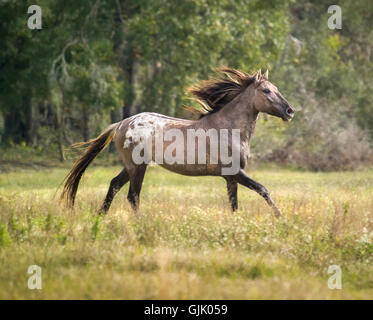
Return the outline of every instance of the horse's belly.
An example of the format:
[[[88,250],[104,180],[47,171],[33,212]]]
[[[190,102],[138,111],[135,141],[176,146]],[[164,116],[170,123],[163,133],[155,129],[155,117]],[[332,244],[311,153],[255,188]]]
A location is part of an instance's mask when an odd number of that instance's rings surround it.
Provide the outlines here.
[[[220,166],[216,165],[196,164],[173,164],[161,163],[160,166],[170,171],[180,174],[190,176],[214,176],[221,175],[221,170]]]

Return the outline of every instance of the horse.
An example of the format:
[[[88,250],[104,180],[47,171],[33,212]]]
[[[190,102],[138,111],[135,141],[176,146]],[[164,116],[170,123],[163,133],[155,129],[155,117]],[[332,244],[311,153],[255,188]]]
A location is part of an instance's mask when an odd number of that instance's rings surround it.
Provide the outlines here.
[[[182,119],[151,112],[145,112],[134,115],[117,123],[113,123],[96,138],[76,145],[85,147],[85,151],[75,163],[65,179],[61,199],[66,201],[69,207],[73,208],[79,183],[84,172],[95,157],[107,146],[114,141],[118,153],[123,163],[123,170],[111,180],[106,196],[99,210],[99,214],[106,214],[116,194],[129,180],[130,184],[127,198],[134,212],[138,212],[142,185],[147,166],[151,161],[155,162],[166,169],[176,173],[188,176],[220,176],[226,180],[228,195],[231,209],[234,213],[238,209],[237,192],[238,183],[260,194],[272,209],[276,217],[281,217],[281,211],[272,199],[269,192],[264,186],[250,178],[244,170],[247,164],[250,151],[250,142],[253,135],[257,119],[260,112],[280,118],[285,121],[291,121],[296,111],[281,94],[276,86],[268,80],[268,69],[263,75],[260,70],[252,74],[235,69],[225,67],[216,70],[218,76],[192,86],[189,91],[197,102],[202,106],[202,110],[198,110],[199,117],[195,120]],[[228,173],[223,173],[227,166],[223,161],[221,156],[211,157],[203,163],[196,161],[195,151],[199,152],[201,148],[208,149],[207,156],[212,153],[211,148],[214,139],[221,143],[223,139],[209,134],[209,139],[205,138],[205,145],[196,136],[192,148],[192,160],[187,163],[178,159],[164,162],[165,156],[156,155],[156,147],[165,153],[167,148],[174,144],[173,149],[169,156],[174,156],[176,149],[184,160],[188,149],[189,143],[186,138],[191,130],[195,130],[205,132],[210,130],[227,131],[232,139],[227,141],[229,152],[238,151],[239,163],[238,169]],[[156,140],[157,132],[165,133],[175,131],[181,133],[177,143],[171,139],[164,139],[154,145]],[[138,152],[139,146],[146,141],[151,142],[151,148],[146,151],[144,147]],[[232,138],[234,129],[239,132],[237,140]],[[137,158],[148,160],[140,162],[133,156],[137,149]]]

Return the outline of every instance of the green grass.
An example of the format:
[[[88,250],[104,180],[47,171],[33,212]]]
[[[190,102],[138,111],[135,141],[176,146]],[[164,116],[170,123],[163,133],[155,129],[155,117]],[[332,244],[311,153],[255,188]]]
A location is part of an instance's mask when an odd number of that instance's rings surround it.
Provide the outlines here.
[[[250,190],[239,186],[239,210],[235,215],[230,212],[223,179],[207,177],[196,178],[179,176],[157,167],[148,167],[141,198],[141,215],[136,218],[126,200],[127,185],[117,196],[108,215],[98,218],[96,211],[105,195],[111,178],[120,171],[120,167],[89,167],[78,193],[76,210],[72,212],[59,205],[56,190],[67,172],[65,168],[34,170],[20,170],[0,173],[0,299],[237,299],[333,299],[340,298],[373,299],[373,170],[335,173],[314,173],[272,168],[252,171],[250,175],[268,188],[285,215],[277,221],[262,198]],[[27,286],[28,277],[27,268],[34,263],[42,268],[42,290],[30,290]],[[327,267],[334,264],[342,267],[342,290],[329,290]]]

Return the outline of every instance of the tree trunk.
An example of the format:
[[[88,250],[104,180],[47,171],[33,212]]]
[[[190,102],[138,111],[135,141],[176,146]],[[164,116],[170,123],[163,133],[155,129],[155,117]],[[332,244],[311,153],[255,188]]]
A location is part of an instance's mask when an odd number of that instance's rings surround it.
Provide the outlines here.
[[[31,94],[30,94],[23,97],[25,112],[25,139],[27,144],[32,146],[34,147],[37,145],[38,139],[39,115],[39,107],[35,102],[35,100]]]
[[[131,116],[131,107],[134,95],[132,83],[133,75],[133,65],[132,58],[130,59],[131,63],[130,63],[126,66],[124,66],[123,70],[125,74],[125,76],[127,80],[130,85],[130,92],[126,93],[124,98],[122,110],[122,120]]]
[[[19,143],[23,140],[24,132],[24,127],[22,123],[22,115],[19,108],[17,108],[15,104],[9,109],[11,110],[4,111],[3,115],[4,123],[4,142],[7,143]]]
[[[62,99],[62,103],[60,104],[56,104],[55,107],[55,113],[56,111],[55,120],[55,125],[57,133],[57,141],[59,156],[61,162],[64,162],[65,158],[64,153],[64,146],[63,142],[64,132],[64,127],[63,106],[63,97]]]
[[[132,64],[124,70],[127,75],[127,79],[129,79],[130,87],[130,93],[127,99],[125,97],[124,105],[122,109],[123,119],[132,116],[138,112],[139,100],[138,92],[139,88],[139,79],[140,60],[133,55]]]
[[[39,104],[35,104],[35,102],[34,101],[33,110],[33,123],[32,140],[32,144],[35,148],[38,144],[39,140],[39,136],[40,118],[40,108]]]
[[[33,120],[33,116],[32,105],[31,96],[29,95],[25,95],[22,99],[23,107],[25,111],[25,140],[28,145],[31,145],[32,143]]]
[[[126,92],[123,102],[122,111],[122,120],[129,117],[137,112],[137,104],[134,104],[136,97],[135,83],[137,82],[139,65],[139,59],[140,55],[136,54],[132,39],[126,29],[125,21],[133,16],[141,10],[141,6],[137,5],[129,7],[124,0],[117,0],[116,5],[115,21],[113,50],[115,53],[117,61],[123,72],[125,78],[129,86],[129,92]]]
[[[139,112],[140,102],[139,90],[140,90],[139,74],[140,68],[140,60],[136,57],[135,57],[133,62],[132,75],[131,82],[131,86],[133,94],[133,97],[131,107],[131,115],[135,114]]]
[[[121,110],[122,109],[119,108],[111,110],[110,114],[111,118],[111,123],[115,123],[120,121],[122,120],[121,115]],[[113,153],[114,151],[115,153],[115,147],[114,143],[111,143],[109,146],[109,152]]]

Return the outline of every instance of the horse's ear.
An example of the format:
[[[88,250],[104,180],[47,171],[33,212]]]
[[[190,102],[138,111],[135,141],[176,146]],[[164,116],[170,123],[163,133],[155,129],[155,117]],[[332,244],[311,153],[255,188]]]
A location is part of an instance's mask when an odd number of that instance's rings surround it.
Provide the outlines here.
[[[256,88],[260,83],[261,79],[261,76],[262,78],[261,72],[259,69],[256,73],[254,79]]]
[[[263,78],[268,81],[268,68],[264,74],[263,73]]]

